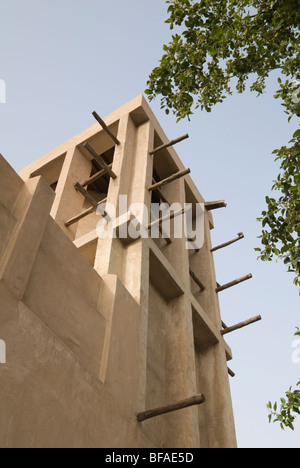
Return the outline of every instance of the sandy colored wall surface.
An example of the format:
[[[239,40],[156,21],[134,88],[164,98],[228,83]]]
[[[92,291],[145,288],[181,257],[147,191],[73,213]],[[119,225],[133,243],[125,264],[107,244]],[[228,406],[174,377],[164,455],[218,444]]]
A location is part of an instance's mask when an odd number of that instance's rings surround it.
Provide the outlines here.
[[[26,235],[26,219],[17,219],[12,213],[16,207],[20,189],[25,190],[25,184],[1,158],[1,179],[10,180],[10,186],[16,189],[5,196],[7,185],[0,185],[1,247],[5,251],[1,265],[0,298],[0,321],[1,339],[5,341],[7,348],[6,363],[0,366],[0,448],[93,447],[123,447],[136,445],[147,446],[151,444],[143,435],[140,427],[136,420],[136,405],[139,380],[137,361],[139,307],[114,274],[102,279],[61,230],[49,215],[52,203],[48,203],[47,223],[40,224],[39,245],[35,244],[37,227],[32,227],[36,235],[27,234],[26,242],[27,252],[24,252],[19,238]],[[50,188],[41,181],[46,196],[40,198],[40,203],[46,205],[53,197]],[[26,275],[20,275],[18,266],[22,256],[26,258]],[[23,205],[33,203],[29,192],[27,199],[22,200]],[[101,365],[104,369],[105,383],[100,380]],[[30,212],[22,210],[22,217],[30,216]]]
[[[168,242],[161,235],[159,239],[100,238],[95,230],[100,216],[95,214],[97,202],[107,196],[107,202],[117,208],[121,206],[120,195],[126,195],[129,204],[140,203],[149,215],[152,202],[164,198],[183,207],[187,203],[204,205],[204,200],[189,175],[161,187],[161,191],[153,194],[150,187],[155,177],[157,182],[186,169],[172,146],[152,157],[151,150],[168,140],[144,98],[140,96],[105,118],[106,124],[121,143],[115,146],[108,134],[97,123],[27,167],[18,176],[0,154],[0,339],[6,343],[6,363],[0,365],[0,447],[105,447],[110,448],[155,447],[159,448],[236,447],[236,441],[227,364],[233,355],[222,335],[222,324],[210,234],[213,224],[212,212],[204,210],[204,244],[197,249],[186,250],[186,234],[179,237],[170,232]],[[174,404],[203,393],[206,399],[205,404],[183,409],[139,423],[136,414]],[[111,165],[115,179],[106,172],[95,182],[90,180],[100,168],[96,160],[102,157]],[[116,233],[134,215],[126,210],[124,216],[116,215]],[[95,159],[85,150],[87,141],[97,153]],[[77,187],[87,181],[85,193]]]

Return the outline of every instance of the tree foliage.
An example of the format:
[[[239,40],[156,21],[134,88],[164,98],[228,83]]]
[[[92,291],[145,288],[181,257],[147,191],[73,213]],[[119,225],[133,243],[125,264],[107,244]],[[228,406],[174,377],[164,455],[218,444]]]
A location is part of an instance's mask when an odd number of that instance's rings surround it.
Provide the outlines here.
[[[289,147],[284,146],[279,150],[275,150],[276,160],[281,161],[281,171],[273,186],[273,190],[281,193],[278,199],[266,197],[267,207],[267,211],[263,211],[260,219],[263,228],[261,238],[263,248],[255,249],[260,252],[260,258],[264,261],[271,261],[275,257],[282,258],[284,263],[288,265],[288,271],[295,274],[294,284],[300,285],[300,156],[300,131],[298,130],[291,141]]]
[[[269,412],[269,422],[279,422],[282,429],[289,428],[294,430],[294,422],[297,416],[300,415],[300,381],[296,384],[297,390],[293,390],[291,386],[286,393],[286,398],[282,398],[279,406],[277,402],[273,405],[270,401],[267,406]],[[295,334],[295,336],[300,336],[300,330],[298,327],[298,330]],[[280,410],[278,410],[280,405]]]
[[[300,57],[299,48],[299,30],[300,16],[298,0],[204,0],[197,2],[190,0],[168,0],[169,25],[172,31],[176,26],[184,28],[180,32],[173,35],[170,43],[164,46],[164,54],[160,62],[160,66],[154,69],[150,77],[147,93],[151,99],[158,94],[162,94],[162,104],[175,111],[178,118],[182,118],[192,114],[194,105],[210,111],[215,104],[223,101],[226,96],[232,93],[232,77],[237,78],[236,88],[239,92],[243,92],[250,74],[255,74],[255,79],[250,88],[260,94],[265,90],[266,79],[271,71],[278,68],[287,76],[295,77],[299,72]]]
[[[172,110],[179,120],[192,115],[196,107],[210,112],[214,105],[223,101],[227,96],[232,94],[234,87],[241,93],[245,91],[250,77],[250,89],[260,95],[265,91],[268,76],[276,69],[279,76],[279,89],[274,97],[281,100],[289,119],[300,117],[300,45],[299,41],[300,7],[299,0],[192,0],[167,0],[169,17],[166,22],[170,25],[171,30],[178,29],[172,36],[172,41],[164,47],[164,53],[158,67],[154,69],[150,75],[146,92],[151,100],[160,94],[162,107],[168,113]],[[294,275],[295,285],[300,285],[300,131],[296,131],[289,145],[273,152],[281,163],[280,173],[272,189],[278,194],[277,198],[266,197],[267,207],[261,216],[262,229],[260,259],[264,261],[270,261],[274,258],[281,258]]]

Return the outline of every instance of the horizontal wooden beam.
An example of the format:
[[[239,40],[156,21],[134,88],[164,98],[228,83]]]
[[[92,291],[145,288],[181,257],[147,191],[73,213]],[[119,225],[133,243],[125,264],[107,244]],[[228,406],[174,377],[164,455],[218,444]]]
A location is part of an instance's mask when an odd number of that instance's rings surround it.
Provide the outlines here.
[[[183,136],[176,139],[172,140],[169,142],[158,147],[151,151],[150,150],[150,155],[153,155],[169,147],[173,146],[178,143],[184,140],[189,138],[189,135],[187,134]]]
[[[65,223],[65,226],[68,227],[74,224],[87,216],[92,213],[96,211],[97,208],[96,208],[93,206],[88,209],[77,215]],[[98,203],[98,206],[102,204],[106,203],[107,199],[106,197],[105,199]]]
[[[186,207],[188,208],[184,208],[176,212],[173,212],[152,222],[149,225],[148,223],[147,229],[149,230],[154,226],[157,224],[161,224],[165,221],[171,220],[179,216],[183,215],[191,209],[193,208],[190,206]]]
[[[227,206],[226,202],[223,200],[219,200],[221,201],[206,202],[205,204],[205,208],[209,211],[215,210],[221,208],[226,208]]]
[[[92,176],[83,183],[81,184],[84,188],[85,187],[89,185],[103,177],[103,176],[107,174],[107,172],[106,171],[102,169],[102,170],[98,172]],[[114,163],[112,163],[107,166],[110,168],[112,168],[113,164]]]
[[[158,408],[140,413],[137,416],[137,420],[140,422],[162,415],[173,412],[193,406],[203,404],[205,401],[205,397],[202,393],[202,395],[197,395],[190,398],[171,405]]]
[[[218,293],[225,290],[230,288],[241,283],[253,278],[252,274],[249,274],[241,278],[235,280],[229,283],[222,286],[220,286],[216,288],[216,292]]]
[[[214,252],[224,248],[233,244],[237,242],[245,237],[243,233],[238,233],[238,237],[232,240],[218,246],[212,249],[211,248],[211,252]]]
[[[189,273],[190,275],[193,280],[197,285],[200,289],[202,293],[205,289],[206,289],[202,282],[199,279],[191,269],[190,268]]]
[[[95,207],[93,206],[88,209],[77,215],[69,220],[65,223],[65,226],[68,227],[76,223],[90,214],[96,211]]]
[[[223,336],[230,333],[248,326],[262,320],[262,318],[260,315],[240,323],[234,326],[226,328],[225,330],[221,330],[221,333]]]
[[[191,173],[191,170],[189,169],[185,169],[185,170],[178,172],[163,180],[149,187],[148,190],[151,191],[155,190],[161,187],[185,176]]]
[[[228,367],[228,373],[233,379],[235,377],[235,373]]]
[[[92,114],[97,121],[101,126],[103,129],[109,136],[112,139],[116,145],[120,145],[120,142],[115,135],[112,134],[112,133],[107,126],[101,117],[94,111]]]
[[[106,163],[102,157],[102,156],[97,153],[91,145],[87,142],[83,145],[87,150],[96,161],[99,165],[112,179],[116,179],[117,177],[116,175]]]

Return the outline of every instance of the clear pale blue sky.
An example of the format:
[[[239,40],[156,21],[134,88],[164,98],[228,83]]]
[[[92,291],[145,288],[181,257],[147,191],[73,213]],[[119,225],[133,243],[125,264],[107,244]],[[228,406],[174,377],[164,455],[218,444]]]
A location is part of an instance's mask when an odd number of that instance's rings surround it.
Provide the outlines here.
[[[229,208],[215,212],[215,229],[212,234],[215,245],[233,238],[240,230],[246,234],[246,240],[215,254],[216,267],[219,284],[226,283],[252,271],[254,279],[221,294],[220,299],[224,322],[231,325],[259,314],[263,315],[263,322],[229,336],[228,341],[233,350],[234,360],[229,364],[236,374],[231,384],[239,447],[291,448],[300,446],[300,420],[296,425],[296,432],[282,432],[278,426],[268,425],[266,403],[281,398],[289,386],[297,382],[300,372],[300,366],[291,361],[293,335],[296,325],[300,326],[298,291],[292,283],[293,278],[282,264],[264,264],[257,261],[254,247],[258,246],[259,224],[255,221],[265,206],[265,195],[269,194],[278,169],[271,155],[273,150],[288,142],[298,123],[288,124],[279,102],[272,98],[276,85],[276,79],[271,76],[268,93],[258,100],[254,94],[234,95],[210,114],[198,110],[191,122],[177,124],[174,116],[166,116],[160,109],[159,100],[152,107],[170,139],[188,132],[191,138],[176,148],[187,167],[191,168],[194,181],[207,200],[226,199]],[[164,0],[25,0],[0,0],[0,79],[4,79],[7,85],[7,104],[0,104],[0,151],[17,171],[92,124],[91,112],[96,109],[103,117],[144,91],[148,75],[161,56],[162,46],[170,37],[169,27],[163,23],[166,18],[166,6]]]

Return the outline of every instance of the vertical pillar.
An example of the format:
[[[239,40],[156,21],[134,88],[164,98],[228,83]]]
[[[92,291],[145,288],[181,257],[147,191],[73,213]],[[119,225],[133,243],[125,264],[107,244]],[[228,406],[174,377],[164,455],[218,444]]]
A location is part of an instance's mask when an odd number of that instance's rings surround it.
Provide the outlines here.
[[[216,292],[216,285],[217,283],[213,256],[211,252],[212,244],[211,245],[210,222],[209,220],[210,214],[206,212],[205,215],[205,223],[204,244],[200,251],[197,254],[190,250],[190,264],[193,271],[199,278],[205,287],[203,292],[199,291],[194,295],[203,309],[217,328],[221,329],[221,318],[218,294]]]
[[[139,382],[139,400],[137,403],[137,411],[143,411],[145,408],[145,403],[147,387],[147,355],[148,333],[148,313],[149,291],[149,243],[147,239],[140,239],[127,246],[124,259],[124,272],[125,284],[127,288],[141,307],[140,326],[140,346],[139,373],[140,377]],[[129,192],[129,206],[133,203],[139,203],[143,204],[150,210],[151,195],[146,188],[152,183],[153,165],[153,157],[148,153],[153,146],[154,136],[154,130],[151,122],[147,122],[137,128],[134,157],[133,161],[131,185]]]
[[[91,161],[85,157],[76,146],[68,150],[63,166],[56,190],[56,195],[51,212],[52,216],[60,227],[71,240],[75,239],[78,225],[77,223],[69,227],[65,227],[65,222],[82,211],[84,200],[83,196],[75,190],[74,185],[78,180],[79,174],[83,181],[89,178],[91,170]]]
[[[128,113],[119,120],[118,138],[121,144],[116,147],[114,158],[113,170],[117,177],[115,180],[111,180],[109,187],[107,202],[115,207],[117,218],[119,214],[119,195],[128,195],[131,183],[134,149],[136,134],[136,127]],[[123,248],[118,239],[109,238],[103,239],[98,239],[97,249],[94,267],[101,276],[108,274],[115,274],[122,278],[123,256]]]
[[[206,403],[199,410],[199,418],[200,442],[201,448],[236,448],[237,443],[236,440],[235,429],[227,365],[224,347],[222,341],[218,344],[202,350],[196,350],[196,357],[198,377],[198,385],[206,396]]]
[[[54,196],[53,192],[46,182],[40,176],[27,181],[23,186],[13,210],[13,214],[16,219],[16,224],[5,250],[0,267],[0,278],[17,299],[21,299],[25,291],[39,246],[46,228]]]
[[[152,180],[152,174],[153,168],[152,157],[149,153],[154,137],[154,131],[151,122],[147,122],[136,129],[136,139],[134,155],[131,169],[132,173],[131,186],[129,190],[128,207],[134,204],[140,204],[149,214],[150,210],[151,195],[147,189]],[[130,244],[126,247],[124,266],[124,277],[125,285],[129,291],[139,304],[141,301],[141,297],[145,292],[142,287],[148,287],[149,282],[148,261],[144,261],[144,256],[148,256],[146,250],[147,243],[140,239]],[[144,218],[143,212],[141,213],[142,219]]]
[[[173,308],[172,321],[170,333],[174,338],[172,353],[169,358],[169,362],[170,368],[175,370],[172,385],[173,400],[176,400],[175,395],[178,390],[175,379],[176,373],[180,379],[181,396],[177,393],[177,399],[184,398],[197,394],[196,373],[192,311],[190,304],[190,300],[188,295],[184,295],[178,299],[173,300]],[[200,441],[199,435],[198,412],[198,407],[193,407],[186,411],[175,414],[177,431],[173,434],[174,441],[177,439],[178,446],[193,447],[199,447]],[[170,250],[170,255],[172,255],[172,248],[176,249],[176,255],[174,251],[174,255],[175,262],[174,266],[179,276],[186,285],[186,291],[189,291],[189,271],[188,250],[186,250],[186,240],[183,227],[181,239],[174,239],[173,243]],[[179,200],[183,208],[186,200],[185,193],[185,182],[183,178],[170,184],[167,196],[169,199],[172,190],[179,195]],[[184,220],[182,217],[182,222],[184,226]]]

